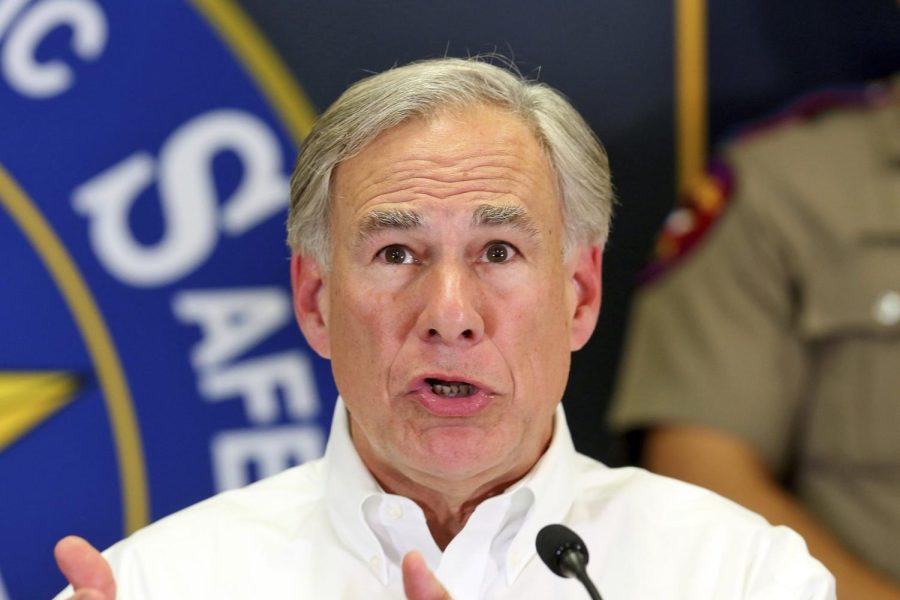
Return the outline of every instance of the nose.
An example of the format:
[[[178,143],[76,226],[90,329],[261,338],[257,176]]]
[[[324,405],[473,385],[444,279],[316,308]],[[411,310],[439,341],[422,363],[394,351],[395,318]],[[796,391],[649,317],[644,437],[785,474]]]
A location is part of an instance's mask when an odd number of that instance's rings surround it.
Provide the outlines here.
[[[433,265],[430,272],[421,281],[420,292],[425,301],[417,326],[423,340],[452,345],[473,345],[479,342],[484,334],[484,322],[482,314],[482,291],[477,276],[466,265],[448,262]]]

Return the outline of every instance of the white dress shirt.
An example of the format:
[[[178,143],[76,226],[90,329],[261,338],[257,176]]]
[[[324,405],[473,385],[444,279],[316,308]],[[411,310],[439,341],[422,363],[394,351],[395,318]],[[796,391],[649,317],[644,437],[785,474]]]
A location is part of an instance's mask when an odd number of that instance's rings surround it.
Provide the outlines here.
[[[339,599],[404,598],[399,564],[407,550],[418,549],[455,600],[482,598],[584,599],[588,596],[578,581],[557,577],[537,557],[533,540],[546,523],[564,523],[579,533],[590,551],[589,573],[605,600],[701,600],[705,599],[824,600],[835,598],[833,578],[808,552],[802,539],[788,528],[769,526],[762,518],[706,490],[634,468],[612,469],[575,451],[561,406],[557,411],[552,443],[533,471],[502,494],[481,502],[462,530],[442,552],[431,537],[422,510],[409,499],[384,492],[363,465],[350,439],[345,406],[339,399],[325,456],[242,489],[223,493],[159,521],[110,548],[106,553],[116,575],[120,600]]]

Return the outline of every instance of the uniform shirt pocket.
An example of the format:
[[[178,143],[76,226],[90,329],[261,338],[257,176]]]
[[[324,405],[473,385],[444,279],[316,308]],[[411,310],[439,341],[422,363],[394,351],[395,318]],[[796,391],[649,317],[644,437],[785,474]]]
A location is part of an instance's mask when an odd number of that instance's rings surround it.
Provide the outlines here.
[[[812,366],[808,401],[806,443],[807,457],[852,467],[883,467],[900,472],[900,244],[861,244],[850,256],[817,269],[804,284],[799,317],[800,331],[806,340]]]

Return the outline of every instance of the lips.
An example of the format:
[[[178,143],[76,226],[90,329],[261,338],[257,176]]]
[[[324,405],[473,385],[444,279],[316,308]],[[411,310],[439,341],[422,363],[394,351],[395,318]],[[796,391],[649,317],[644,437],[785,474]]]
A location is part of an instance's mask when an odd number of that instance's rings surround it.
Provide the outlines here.
[[[442,417],[465,417],[474,416],[490,404],[496,393],[483,384],[469,379],[449,374],[431,374],[417,379],[410,385],[411,393],[426,410],[434,415]]]

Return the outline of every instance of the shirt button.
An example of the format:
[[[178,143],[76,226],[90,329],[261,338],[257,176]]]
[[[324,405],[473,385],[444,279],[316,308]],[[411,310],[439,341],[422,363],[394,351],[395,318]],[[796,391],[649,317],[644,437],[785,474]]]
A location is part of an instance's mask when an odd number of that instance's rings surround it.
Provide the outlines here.
[[[369,563],[372,568],[379,571],[382,569],[382,560],[378,555],[374,555],[369,558]]]
[[[386,506],[386,514],[390,519],[395,520],[399,520],[403,515],[403,511],[399,504],[395,503],[391,503]]]
[[[877,322],[885,326],[891,326],[900,322],[900,293],[893,291],[888,291],[880,295],[875,304],[873,310],[874,316]]]

